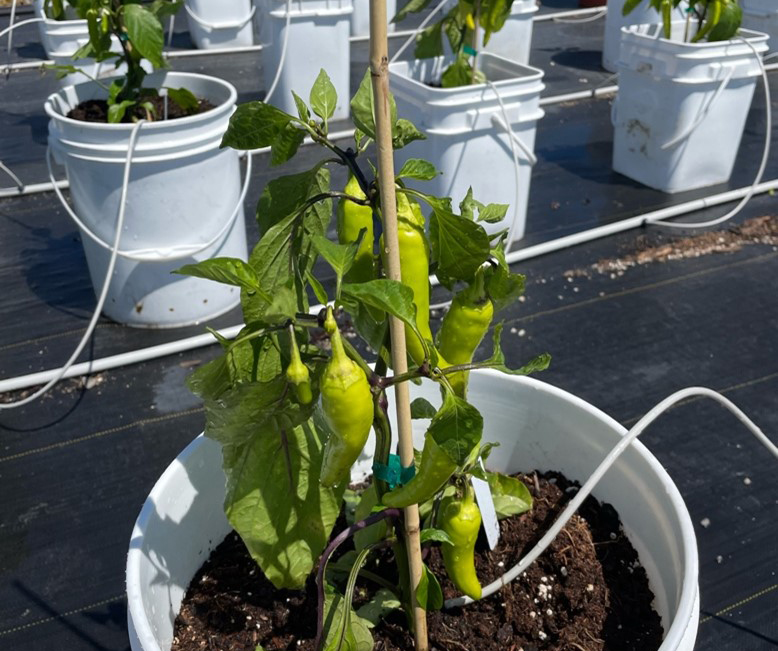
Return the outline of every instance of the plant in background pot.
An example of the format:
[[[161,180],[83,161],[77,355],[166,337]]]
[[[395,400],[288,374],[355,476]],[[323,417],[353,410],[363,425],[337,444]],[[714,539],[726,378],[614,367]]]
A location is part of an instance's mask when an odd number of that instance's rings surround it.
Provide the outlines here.
[[[612,111],[614,128],[613,169],[651,187],[667,192],[678,192],[725,182],[731,175],[757,80],[763,70],[759,55],[767,50],[767,35],[740,29],[741,10],[734,0],[691,1],[686,21],[672,21],[672,11],[682,0],[651,0],[651,5],[662,12],[662,24],[623,27],[618,65],[619,89]],[[633,0],[624,5],[625,13],[639,5],[641,0]]]
[[[423,144],[415,143],[401,153],[401,159],[424,156],[442,173],[432,181],[429,192],[452,198],[456,204],[463,201],[471,188],[475,196],[487,196],[496,203],[514,207],[509,221],[509,244],[521,239],[524,233],[532,167],[535,162],[534,145],[537,122],[544,114],[539,105],[543,72],[487,51],[483,53],[477,51],[481,45],[487,46],[505,25],[511,24],[513,3],[508,0],[460,0],[439,22],[426,28],[417,38],[414,61],[398,61],[391,64],[392,86],[400,112],[419,125],[429,138]],[[418,10],[418,3],[410,2],[397,14],[400,19],[409,11]],[[495,233],[499,227],[490,225],[491,215],[485,220],[489,233]],[[444,55],[444,35],[450,51]],[[489,165],[479,164],[488,159]]]
[[[104,82],[94,80],[67,87],[47,98],[50,155],[66,169],[74,210],[59,196],[79,226],[90,272],[96,291],[110,280],[103,313],[121,323],[150,327],[168,327],[198,322],[231,309],[239,300],[238,291],[191,278],[176,278],[169,273],[183,262],[201,260],[218,255],[244,255],[246,248],[242,201],[246,185],[241,189],[238,153],[219,149],[219,143],[235,104],[237,93],[230,84],[207,76],[163,71],[148,75],[144,66],[167,67],[162,54],[164,36],[160,20],[178,9],[181,3],[163,0],[147,5],[121,0],[87,0],[85,13],[91,38],[74,56],[87,56],[125,68],[126,74]],[[117,216],[123,208],[124,228],[117,242]],[[116,246],[119,254],[110,278],[106,278]],[[59,66],[60,71],[75,73],[75,68]],[[112,43],[120,44],[118,51],[112,51]]]
[[[370,651],[374,638],[392,638],[403,648],[427,649],[426,614],[446,606],[444,626],[495,607],[504,618],[512,608],[530,616],[528,607],[504,593],[483,601],[501,582],[482,587],[473,555],[481,519],[492,533],[499,517],[507,519],[532,509],[532,493],[524,482],[505,473],[555,468],[581,481],[625,432],[601,413],[566,393],[522,376],[548,366],[547,354],[511,371],[500,347],[501,324],[495,325],[491,356],[474,362],[475,353],[499,311],[521,295],[525,279],[506,265],[507,228],[490,237],[476,217],[495,219],[505,208],[464,198],[460,215],[450,200],[408,187],[406,181],[430,181],[438,172],[424,159],[408,159],[394,175],[391,150],[423,139],[413,124],[399,115],[388,92],[385,48],[350,103],[356,128],[354,148],[342,149],[327,134],[338,96],[325,73],[320,73],[306,101],[295,94],[296,115],[257,101],[239,107],[232,118],[223,144],[243,150],[270,146],[273,164],[289,161],[307,135],[329,155],[309,170],[269,181],[256,209],[262,237],[248,260],[219,258],[184,267],[179,271],[240,288],[246,326],[233,341],[220,341],[224,353],[192,374],[188,386],[206,402],[206,430],[163,475],[144,506],[133,533],[127,569],[129,627],[133,650],[158,651],[208,643],[219,648],[288,648]],[[625,526],[646,567],[666,634],[662,650],[691,649],[696,631],[696,552],[689,518],[672,483],[646,449],[636,445],[608,474],[603,489],[625,516]],[[262,572],[248,566],[240,575],[248,581],[243,597],[228,588],[232,626],[198,639],[192,630],[211,618],[206,611],[222,597],[200,600],[198,616],[173,629],[184,593],[205,559],[232,527]],[[429,324],[430,272],[456,296],[435,337]],[[521,634],[509,622],[500,644],[547,640],[545,612]],[[335,317],[341,310],[364,342],[359,346],[342,334]],[[278,615],[255,617],[242,609],[246,604],[275,604]],[[378,141],[378,168],[362,162],[369,142]],[[221,584],[212,565],[191,586]],[[582,582],[577,593],[581,603],[605,589]],[[348,175],[343,191],[331,188],[331,167]],[[431,643],[438,648],[448,636],[431,620]],[[354,508],[344,510],[348,528],[333,534],[346,497]],[[322,258],[334,275],[328,290],[320,278]],[[661,633],[635,635],[659,649]],[[553,593],[546,576],[530,589]],[[335,211],[338,242],[326,238]],[[354,491],[347,486],[372,474],[372,482]],[[377,351],[372,368],[357,349]],[[396,419],[390,416],[389,389],[395,390]],[[310,297],[330,306],[311,314]],[[630,591],[642,576],[630,564]],[[334,550],[353,538],[352,549],[338,556]],[[436,545],[423,560],[420,542]],[[419,202],[432,212],[426,225]],[[560,585],[568,583],[566,567],[559,574]],[[390,454],[398,440],[400,457]]]

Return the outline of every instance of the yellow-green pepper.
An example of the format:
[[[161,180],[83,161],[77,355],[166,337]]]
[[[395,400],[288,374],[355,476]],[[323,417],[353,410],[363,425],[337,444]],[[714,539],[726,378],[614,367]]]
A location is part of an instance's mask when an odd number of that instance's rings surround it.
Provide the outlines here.
[[[457,469],[457,465],[446,452],[442,450],[431,436],[427,436],[425,441],[418,473],[406,484],[384,495],[382,501],[384,505],[396,508],[404,508],[413,504],[419,504],[431,498],[441,489]]]
[[[294,333],[294,329],[290,327],[290,331],[291,349],[290,353],[291,359],[286,371],[286,378],[295,388],[298,399],[301,404],[309,404],[312,400],[312,394],[309,371],[306,365],[302,362],[299,350]]]
[[[374,410],[371,389],[365,373],[359,365],[347,356],[338,328],[330,308],[329,307],[325,324],[332,346],[332,357],[325,368],[320,384],[323,414],[331,430],[331,434],[325,445],[320,481],[322,485],[329,487],[333,486],[348,478],[350,469],[364,447],[372,425]]]
[[[451,543],[442,543],[442,553],[445,567],[448,575],[454,585],[464,594],[473,599],[481,599],[482,589],[475,570],[474,551],[481,523],[481,515],[470,489],[466,487],[465,495],[461,498],[454,496],[444,498],[440,505],[437,525],[451,538]]]
[[[374,233],[373,228],[373,212],[370,206],[358,204],[350,200],[340,198],[337,209],[337,229],[338,239],[341,244],[349,244],[356,241],[362,228],[367,230],[360,244],[352,267],[344,276],[345,281],[351,283],[359,283],[366,282],[375,278],[375,274],[373,250]],[[367,198],[354,174],[350,174],[343,193],[360,199]]]

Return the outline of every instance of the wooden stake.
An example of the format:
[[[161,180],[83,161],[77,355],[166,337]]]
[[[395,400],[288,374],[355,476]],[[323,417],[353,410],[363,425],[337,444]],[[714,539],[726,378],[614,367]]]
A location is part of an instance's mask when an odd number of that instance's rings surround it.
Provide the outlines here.
[[[384,243],[388,277],[393,280],[401,281],[392,138],[392,130],[390,106],[386,0],[370,0],[370,66],[375,110],[376,138],[380,194],[383,222]],[[420,522],[418,505],[412,505],[404,510],[405,530],[414,616],[416,651],[428,651],[426,611],[416,602],[416,590],[421,579],[423,568],[420,544]],[[414,463],[409,387],[407,382],[395,384],[396,410],[401,463],[406,468]],[[407,372],[407,354],[404,323],[400,320],[391,316],[390,323],[393,368],[396,375]]]

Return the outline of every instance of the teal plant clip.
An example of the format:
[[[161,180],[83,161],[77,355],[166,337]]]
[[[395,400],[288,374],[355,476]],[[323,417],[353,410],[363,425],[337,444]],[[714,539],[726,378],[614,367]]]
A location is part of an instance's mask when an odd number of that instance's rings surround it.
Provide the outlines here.
[[[469,45],[465,44],[464,46],[463,44],[463,51],[467,54],[472,56],[476,56],[477,55],[477,51]]]
[[[399,456],[394,454],[390,454],[388,460],[388,464],[384,464],[379,462],[374,462],[372,468],[375,479],[385,482],[390,490],[394,490],[398,486],[408,483],[415,475],[415,466],[403,467]]]

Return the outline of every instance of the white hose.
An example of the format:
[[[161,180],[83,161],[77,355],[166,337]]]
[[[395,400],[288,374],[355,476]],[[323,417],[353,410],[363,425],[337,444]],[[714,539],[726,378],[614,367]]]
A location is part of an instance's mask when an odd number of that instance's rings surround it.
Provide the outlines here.
[[[119,247],[125,216],[132,155],[134,151],[138,135],[145,120],[140,120],[134,125],[129,139],[127,157],[125,162],[123,180],[112,253],[107,268],[103,285],[93,315],[81,340],[68,360],[43,387],[29,396],[16,402],[0,404],[0,410],[6,410],[20,407],[34,401],[50,390],[65,374],[85,347],[93,332],[99,318],[105,302],[118,255]]]
[[[12,70],[11,66],[12,60],[12,49],[13,25],[14,27],[17,0],[12,0],[9,23],[9,28],[7,52],[6,80],[9,78]]]
[[[24,185],[20,178],[8,167],[0,160],[0,169],[8,175],[16,184],[18,191],[21,192],[24,190]]]
[[[284,34],[281,53],[278,66],[272,83],[263,100],[266,104],[267,103],[275,91],[280,79],[284,64],[288,45],[291,17],[291,0],[286,0],[286,16]]]
[[[572,18],[574,17],[567,18],[560,16],[552,17],[553,22],[564,24],[582,24],[596,21],[604,17],[607,13],[607,7],[597,8],[598,10],[594,13],[581,18]]]
[[[700,396],[712,398],[731,411],[772,455],[778,459],[778,447],[731,401],[717,392],[703,387],[690,387],[676,392],[656,405],[632,427],[604,459],[542,538],[531,551],[501,577],[483,588],[482,599],[488,597],[519,576],[542,554],[568,522],[606,472],[635,439],[657,418],[675,404],[691,396]],[[446,600],[443,608],[452,608],[466,605],[475,601],[469,597],[464,596]]]

